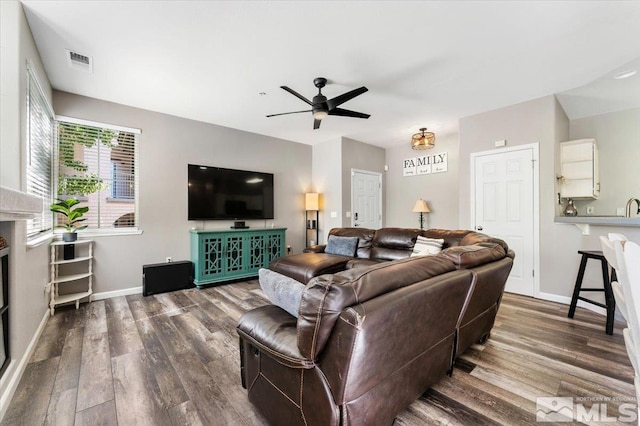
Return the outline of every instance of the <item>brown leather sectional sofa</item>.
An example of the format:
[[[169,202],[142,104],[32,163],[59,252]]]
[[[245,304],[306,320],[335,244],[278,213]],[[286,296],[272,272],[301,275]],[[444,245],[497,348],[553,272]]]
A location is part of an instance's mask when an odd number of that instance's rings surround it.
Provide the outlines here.
[[[372,230],[357,228],[338,228],[330,231],[330,235],[359,236],[357,255],[351,258],[322,253],[323,247],[316,247],[310,252],[275,260],[269,267],[282,274],[307,280],[297,319],[275,305],[269,305],[247,312],[239,321],[242,382],[251,400],[272,425],[390,425],[396,416],[450,370],[454,358],[476,341],[486,339],[492,327],[514,256],[504,241],[471,231],[426,230],[391,228]],[[409,257],[418,235],[446,240],[443,251],[435,256]]]

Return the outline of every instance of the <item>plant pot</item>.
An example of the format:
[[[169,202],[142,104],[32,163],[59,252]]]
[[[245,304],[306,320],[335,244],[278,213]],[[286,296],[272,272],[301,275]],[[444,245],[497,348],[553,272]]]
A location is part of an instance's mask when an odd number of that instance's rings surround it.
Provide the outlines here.
[[[65,242],[72,242],[77,240],[77,233],[75,232],[64,232],[62,235],[62,240]]]

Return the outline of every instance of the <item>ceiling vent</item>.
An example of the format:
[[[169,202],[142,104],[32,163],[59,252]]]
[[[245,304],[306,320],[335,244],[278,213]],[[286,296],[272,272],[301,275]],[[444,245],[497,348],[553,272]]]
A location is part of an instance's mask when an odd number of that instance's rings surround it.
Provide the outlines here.
[[[67,61],[70,67],[75,69],[89,72],[93,74],[93,68],[92,57],[75,52],[65,48]]]

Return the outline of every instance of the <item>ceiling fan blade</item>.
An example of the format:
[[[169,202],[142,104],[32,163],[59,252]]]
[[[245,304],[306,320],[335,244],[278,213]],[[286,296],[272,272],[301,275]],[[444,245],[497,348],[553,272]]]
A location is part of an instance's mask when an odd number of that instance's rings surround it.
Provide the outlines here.
[[[370,116],[370,114],[367,114],[340,108],[334,108],[328,112],[328,115],[332,115],[350,117],[368,119]]]
[[[313,110],[305,110],[301,111],[297,111],[289,112],[274,114],[266,115],[266,117],[271,117],[283,115],[293,114],[300,113],[310,112]]]
[[[292,89],[286,86],[280,86],[281,88],[300,99],[309,105],[312,105],[312,102],[303,96]]]
[[[319,128],[321,123],[321,120],[319,119],[314,119],[314,130]]]
[[[357,96],[363,94],[369,90],[364,86],[345,93],[329,100],[327,102],[329,110],[331,110],[344,103],[352,99]]]

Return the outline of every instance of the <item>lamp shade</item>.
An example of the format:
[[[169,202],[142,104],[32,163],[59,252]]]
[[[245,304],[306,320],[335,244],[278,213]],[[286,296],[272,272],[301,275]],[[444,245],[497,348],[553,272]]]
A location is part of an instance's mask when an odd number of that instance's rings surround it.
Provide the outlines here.
[[[411,212],[430,213],[430,209],[427,202],[422,199],[418,199],[420,200],[417,200]]]
[[[319,194],[317,193],[306,193],[305,196],[305,210],[310,211],[318,211],[319,209]]]

